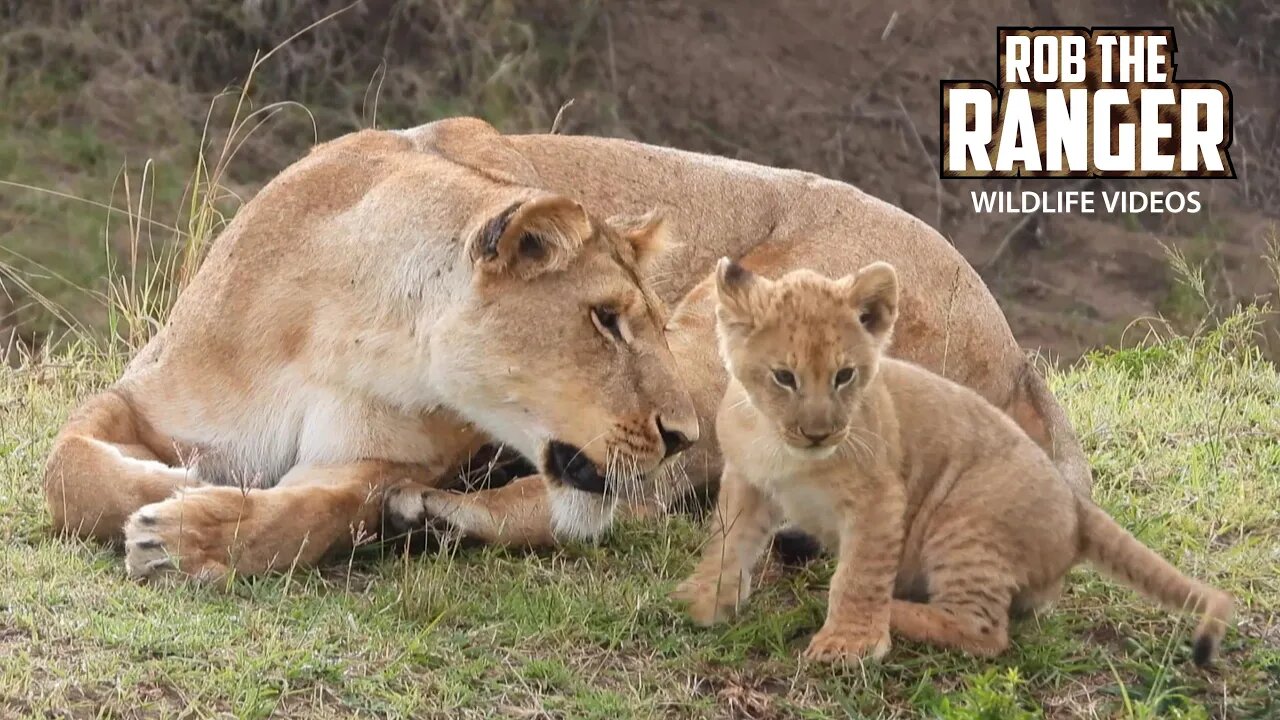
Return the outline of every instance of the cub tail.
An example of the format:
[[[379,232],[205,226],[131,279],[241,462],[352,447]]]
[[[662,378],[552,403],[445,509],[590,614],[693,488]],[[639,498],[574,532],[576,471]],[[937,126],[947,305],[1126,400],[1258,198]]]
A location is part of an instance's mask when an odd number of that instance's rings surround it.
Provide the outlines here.
[[[1123,528],[1103,510],[1087,499],[1076,498],[1079,509],[1081,548],[1082,555],[1106,575],[1135,589],[1173,611],[1195,613],[1202,617],[1194,635],[1193,660],[1198,666],[1205,666],[1214,658],[1233,614],[1233,599],[1229,594],[1186,576]]]

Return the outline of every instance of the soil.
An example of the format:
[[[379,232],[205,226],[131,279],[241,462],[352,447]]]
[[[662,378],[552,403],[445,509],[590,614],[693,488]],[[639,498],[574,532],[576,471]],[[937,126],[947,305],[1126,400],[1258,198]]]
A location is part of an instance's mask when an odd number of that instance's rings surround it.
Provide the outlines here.
[[[1067,361],[1096,345],[1119,343],[1134,318],[1164,316],[1182,325],[1202,319],[1209,311],[1185,299],[1164,246],[1179,248],[1192,262],[1205,262],[1215,312],[1276,294],[1278,277],[1261,261],[1279,215],[1275,145],[1280,135],[1280,59],[1273,50],[1280,37],[1280,11],[1264,1],[1234,3],[1232,13],[1212,15],[1178,10],[1180,4],[1142,1],[1057,3],[1056,13],[1023,0],[917,0],[895,3],[861,0],[731,3],[708,0],[648,2],[613,3],[604,40],[622,115],[636,138],[775,165],[800,168],[843,179],[904,208],[933,225],[978,268],[999,299],[1021,343]],[[1199,215],[1131,215],[1006,216],[974,213],[968,195],[974,189],[1060,189],[1068,184],[1006,181],[938,180],[939,80],[951,78],[995,78],[995,31],[998,25],[1174,25],[1178,77],[1222,79],[1232,88],[1236,126],[1231,152],[1240,180],[1139,184],[1110,181],[1089,186],[1098,189],[1177,189],[1200,191],[1204,209]]]

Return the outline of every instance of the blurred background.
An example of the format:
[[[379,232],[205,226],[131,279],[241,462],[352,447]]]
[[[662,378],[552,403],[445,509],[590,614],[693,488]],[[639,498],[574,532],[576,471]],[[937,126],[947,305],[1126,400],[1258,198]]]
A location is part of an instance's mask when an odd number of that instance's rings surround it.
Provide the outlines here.
[[[295,0],[0,0],[0,353],[54,346],[71,336],[120,333],[116,295],[159,296],[175,287],[200,252],[175,260],[174,248],[215,233],[242,201],[315,142],[363,127],[405,127],[460,113],[478,115],[505,131],[548,131],[563,105],[559,131],[623,137],[815,172],[847,181],[928,221],[961,250],[994,290],[1022,344],[1069,362],[1092,348],[1129,341],[1134,319],[1159,316],[1184,333],[1244,306],[1276,299],[1280,164],[1280,6],[1272,0],[980,0],[606,1],[365,0],[357,3]],[[1172,25],[1177,32],[1177,77],[1222,79],[1234,90],[1235,136],[1230,151],[1240,179],[1232,181],[1110,181],[1093,189],[1199,189],[1204,210],[1198,215],[975,215],[968,196],[971,189],[1067,189],[1067,183],[938,181],[939,80],[994,76],[997,25]],[[1280,342],[1273,316],[1261,338],[1274,358]]]

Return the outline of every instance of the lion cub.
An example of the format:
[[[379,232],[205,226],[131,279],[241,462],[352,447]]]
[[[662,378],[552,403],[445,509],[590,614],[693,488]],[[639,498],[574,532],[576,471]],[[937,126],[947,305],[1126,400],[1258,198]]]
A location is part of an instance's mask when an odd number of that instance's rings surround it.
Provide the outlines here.
[[[897,313],[899,280],[890,264],[876,263],[838,281],[802,269],[770,282],[725,259],[718,266],[717,326],[722,354],[732,377],[716,422],[725,464],[711,538],[695,571],[674,593],[699,625],[720,621],[748,599],[753,566],[781,524],[788,523],[814,535],[839,554],[826,619],[804,656],[824,662],[883,656],[890,647],[890,629],[903,638],[990,656],[1007,648],[1009,615],[1045,607],[1061,593],[1065,573],[1082,558],[1174,610],[1189,610],[1204,616],[1195,635],[1194,660],[1201,665],[1212,659],[1233,610],[1229,595],[1186,577],[1128,533],[1088,499],[1074,494],[1059,476],[1047,455],[1009,418],[972,391],[911,364],[884,357]]]

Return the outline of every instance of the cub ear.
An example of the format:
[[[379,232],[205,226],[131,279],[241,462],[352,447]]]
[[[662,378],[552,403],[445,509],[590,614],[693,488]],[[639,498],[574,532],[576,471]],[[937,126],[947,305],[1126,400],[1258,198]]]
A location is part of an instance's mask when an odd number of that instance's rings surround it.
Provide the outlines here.
[[[670,246],[670,235],[667,222],[656,208],[640,216],[615,216],[608,219],[608,224],[618,232],[631,246],[638,266],[643,270],[649,268],[654,260],[665,252]]]
[[[539,274],[564,269],[577,253],[592,232],[590,220],[581,205],[565,196],[547,195],[512,205],[485,223],[471,245],[470,253],[473,263],[486,273],[511,275],[521,279],[529,279]]]
[[[717,316],[725,324],[752,327],[755,323],[755,315],[761,294],[767,289],[769,281],[759,277],[733,260],[724,257],[719,260],[716,272],[718,305]]]
[[[844,278],[841,282],[849,302],[854,308],[863,327],[881,344],[887,343],[897,317],[899,298],[899,286],[896,271],[893,266],[885,262],[875,262],[864,267],[855,274]]]

